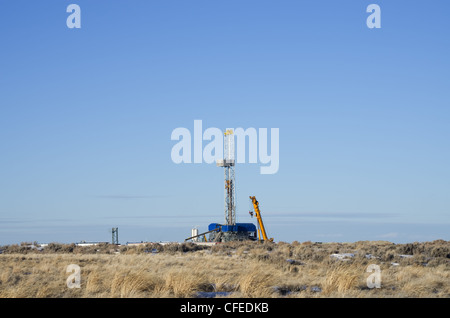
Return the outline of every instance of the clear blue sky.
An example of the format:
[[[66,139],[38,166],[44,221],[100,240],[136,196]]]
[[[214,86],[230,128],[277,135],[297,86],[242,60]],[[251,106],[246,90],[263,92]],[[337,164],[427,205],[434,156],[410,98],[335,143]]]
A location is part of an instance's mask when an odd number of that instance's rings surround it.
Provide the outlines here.
[[[171,131],[179,126],[193,130],[194,119],[201,119],[205,128],[280,128],[280,169],[276,175],[260,175],[258,164],[243,164],[236,166],[237,222],[256,222],[248,216],[249,195],[257,196],[269,234],[277,241],[333,241],[384,240],[402,242],[450,239],[450,25],[448,1],[393,1],[205,0],[119,0],[43,0],[37,1],[1,0],[0,9],[0,245],[27,241],[50,242],[111,241],[110,227],[119,227],[119,242],[143,241],[182,241],[194,226],[205,231],[209,223],[223,222],[223,171],[212,164],[174,164],[171,159]],[[81,7],[81,29],[68,29],[66,7],[73,2]],[[373,2],[381,7],[381,29],[368,29],[366,7]]]

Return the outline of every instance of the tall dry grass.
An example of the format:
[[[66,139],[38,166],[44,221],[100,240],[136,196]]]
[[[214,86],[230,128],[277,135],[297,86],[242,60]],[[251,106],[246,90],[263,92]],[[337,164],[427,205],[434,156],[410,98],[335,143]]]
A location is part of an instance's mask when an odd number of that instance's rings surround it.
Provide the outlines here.
[[[207,248],[193,245],[163,246],[152,244],[147,246],[129,247],[104,246],[95,250],[88,248],[84,254],[83,249],[56,245],[50,250],[39,252],[16,247],[2,248],[4,253],[0,255],[0,297],[101,297],[105,298],[174,297],[196,297],[198,292],[230,292],[229,297],[407,297],[450,297],[450,264],[449,241],[432,242],[398,245],[386,242],[324,243],[303,242],[262,244],[255,242],[232,242]],[[66,282],[68,275],[66,269],[69,264],[78,264],[81,269],[81,288],[68,289]],[[378,264],[381,269],[381,288],[369,289],[365,283],[369,274],[366,270],[369,264]],[[343,261],[329,256],[336,253],[354,253],[354,257]],[[404,257],[403,253],[410,253],[410,257]],[[158,253],[148,253],[153,250]]]

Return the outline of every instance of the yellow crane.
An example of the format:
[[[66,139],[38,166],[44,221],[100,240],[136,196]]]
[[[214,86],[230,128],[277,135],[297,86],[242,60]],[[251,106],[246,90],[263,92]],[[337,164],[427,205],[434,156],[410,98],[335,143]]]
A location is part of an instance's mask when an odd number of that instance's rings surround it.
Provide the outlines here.
[[[255,196],[250,196],[256,216],[258,222],[259,236],[260,241],[261,239],[261,234],[263,238],[263,241],[269,241],[273,242],[273,238],[268,239],[266,232],[262,219],[259,207],[259,203],[256,199]],[[253,216],[251,212],[249,213]]]

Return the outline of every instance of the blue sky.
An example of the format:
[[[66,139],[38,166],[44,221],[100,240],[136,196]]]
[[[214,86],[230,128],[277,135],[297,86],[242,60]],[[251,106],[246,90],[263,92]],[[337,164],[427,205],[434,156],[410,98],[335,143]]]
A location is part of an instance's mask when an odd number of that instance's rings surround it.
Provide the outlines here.
[[[256,222],[248,216],[250,194],[259,200],[268,233],[278,241],[334,241],[385,240],[404,242],[449,239],[450,211],[450,78],[449,1],[307,1],[281,0],[181,1],[45,0],[37,1],[1,0],[0,8],[0,245],[29,241],[48,242],[109,241],[111,227],[119,227],[119,241],[182,241],[194,226],[206,230],[209,223],[223,222],[223,171],[212,164],[173,164],[170,155],[175,142],[169,138],[177,126],[193,130],[194,120],[202,120],[204,128],[280,128],[280,169],[276,175],[260,175],[258,164],[241,164],[236,166],[237,222]],[[381,7],[381,29],[368,29],[366,7],[373,2]],[[81,29],[67,29],[67,5],[77,3],[81,9]]]

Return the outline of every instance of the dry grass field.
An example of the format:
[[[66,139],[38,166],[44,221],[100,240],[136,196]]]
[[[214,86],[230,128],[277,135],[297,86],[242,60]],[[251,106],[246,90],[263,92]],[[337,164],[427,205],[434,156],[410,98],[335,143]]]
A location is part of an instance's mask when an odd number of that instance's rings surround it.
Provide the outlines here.
[[[85,247],[70,245],[51,244],[41,250],[19,245],[2,246],[0,257],[0,298],[7,298],[74,298],[117,298],[121,297],[136,298],[186,298],[212,296],[220,297],[259,298],[360,297],[376,298],[381,297],[418,297],[422,298],[450,297],[450,242],[440,240],[431,242],[403,244],[394,244],[389,242],[321,243],[303,242],[283,243],[234,242],[207,246],[202,246],[191,243],[159,245],[155,243],[136,246],[117,246],[105,244]],[[68,288],[67,281],[70,274],[66,270],[71,263],[80,266],[81,288]],[[371,263],[379,266],[380,287],[368,288],[367,279],[375,272],[366,272]]]

